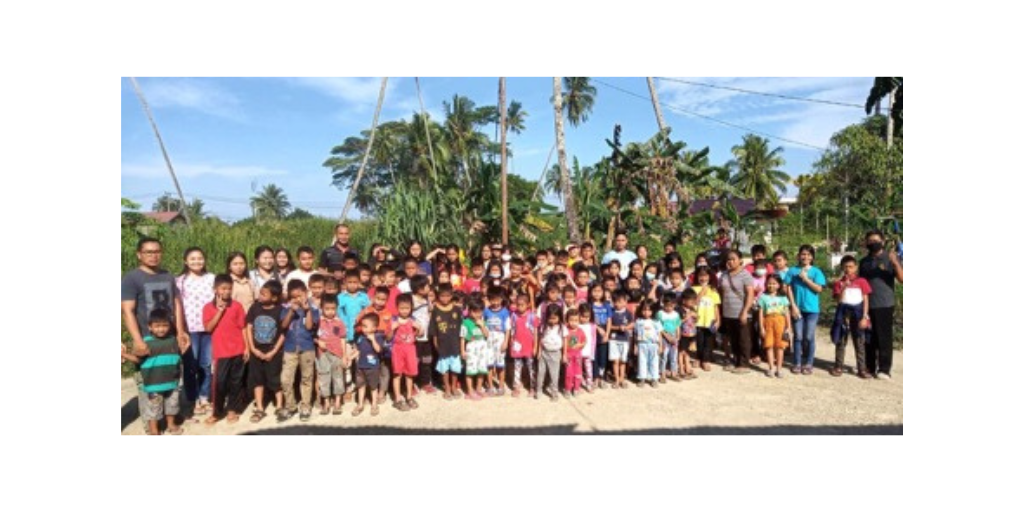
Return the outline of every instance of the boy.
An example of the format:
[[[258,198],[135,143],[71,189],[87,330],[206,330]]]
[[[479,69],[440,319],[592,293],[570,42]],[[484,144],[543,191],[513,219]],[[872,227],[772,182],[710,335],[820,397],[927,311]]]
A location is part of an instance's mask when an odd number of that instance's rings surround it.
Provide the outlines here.
[[[464,280],[461,290],[465,293],[473,293],[481,291],[481,284],[484,279],[484,263],[483,259],[479,257],[476,257],[471,260],[470,269],[472,274]]]
[[[324,284],[324,295],[337,295],[340,291],[339,280],[332,275],[328,275],[330,276],[326,276]]]
[[[488,394],[495,394],[502,397],[505,393],[505,379],[506,355],[511,333],[511,315],[509,310],[503,306],[504,296],[500,288],[490,288],[487,295],[488,308],[482,312],[487,327],[489,356],[488,361]]]
[[[461,322],[460,337],[460,357],[466,361],[466,397],[471,400],[479,400],[484,398],[484,380],[491,381],[488,364],[493,358],[493,353],[489,344],[490,332],[487,328],[484,318],[484,304],[478,299],[471,299],[468,306],[469,316]],[[489,381],[487,395],[493,396]]]
[[[610,340],[609,351],[609,358],[612,363],[615,382],[612,385],[612,389],[624,389],[628,386],[625,381],[625,368],[629,353],[629,337],[635,328],[634,316],[628,309],[629,294],[623,290],[618,290],[613,293],[613,300],[614,310],[608,322],[608,331]]]
[[[370,305],[370,300],[366,293],[360,289],[359,274],[357,270],[346,270],[344,284],[344,292],[338,295],[339,315],[345,324],[347,336],[347,353],[354,354],[355,337],[357,333],[357,318],[360,312]],[[352,373],[350,368],[346,373],[345,382],[347,387],[353,384]],[[351,392],[346,392],[345,397],[346,402],[351,399]]]
[[[243,381],[245,364],[250,360],[243,333],[246,326],[246,313],[241,303],[232,300],[233,280],[230,274],[217,274],[214,280],[215,301],[205,305],[202,314],[205,331],[212,333],[212,353],[214,360],[214,370],[215,382],[211,399],[214,409],[212,415],[206,419],[206,424],[212,425],[226,416],[228,424],[236,423],[246,406],[244,385]]]
[[[298,280],[308,287],[310,277],[314,274],[314,252],[312,248],[308,246],[302,246],[297,250],[298,264],[298,268],[288,274],[287,278],[286,287],[292,280]]]
[[[677,302],[681,300],[683,292],[685,291],[687,287],[683,269],[679,268],[672,268],[669,272],[668,282],[669,286],[662,290],[662,299],[669,299]]]
[[[512,314],[511,356],[514,362],[514,385],[512,396],[519,397],[522,386],[522,370],[524,365],[528,370],[531,387],[529,391],[531,397],[536,398],[537,388],[534,361],[534,348],[537,343],[537,330],[538,324],[537,317],[529,306],[528,298],[522,295],[517,298],[517,311]]]
[[[535,254],[536,260],[535,271],[537,280],[542,286],[546,286],[548,276],[554,269],[553,264],[550,260],[546,251],[540,251]]]
[[[571,286],[566,286],[561,288],[561,294],[562,302],[566,310],[571,309],[576,309],[578,301],[578,297],[577,292],[575,288]]]
[[[665,384],[667,379],[674,381],[679,381],[678,375],[679,371],[679,361],[686,352],[686,347],[680,345],[680,329],[682,321],[680,314],[675,311],[677,301],[667,296],[662,298],[662,309],[656,313],[656,319],[661,324],[663,341],[660,362],[660,383]]]
[[[444,399],[449,401],[455,398],[461,398],[461,392],[456,391],[457,395],[453,395],[454,385],[462,371],[460,329],[462,322],[462,312],[451,303],[453,294],[451,284],[443,284],[438,286],[437,297],[438,303],[430,314],[428,334],[438,354],[437,371],[442,375],[444,392]]]
[[[158,307],[149,313],[148,324],[150,335],[145,337],[146,348],[135,349],[135,355],[139,356],[140,367],[143,383],[143,392],[147,393],[147,402],[141,413],[143,420],[147,422],[149,435],[159,435],[159,420],[166,418],[167,422],[166,434],[179,435],[185,431],[177,423],[175,417],[180,411],[178,384],[181,377],[181,355],[188,347],[182,348],[175,337],[170,335],[171,323],[169,311]]]
[[[370,289],[373,286],[372,281],[372,270],[368,263],[361,263],[356,267],[359,273],[359,277],[361,289],[366,290]]]
[[[430,294],[429,280],[421,275],[412,277],[410,287],[412,291],[413,305],[412,316],[425,329],[419,333],[416,339],[416,346],[418,365],[418,370],[416,378],[418,388],[428,394],[433,394],[437,392],[432,384],[432,367],[434,360],[433,353],[434,349],[431,343],[431,339],[426,328],[430,325],[431,315],[431,304],[428,298]]]
[[[697,293],[692,288],[684,291],[681,296],[681,301],[684,309],[680,315],[680,335],[679,352],[678,356],[679,360],[678,367],[682,370],[682,380],[691,380],[697,378],[692,369],[689,355],[689,351],[695,348],[698,331],[697,323],[699,318],[698,311],[698,298]]]
[[[396,301],[398,296],[402,293],[395,285],[395,270],[386,265],[381,265],[374,274],[379,281],[379,283],[369,290],[368,296],[372,298],[376,293],[376,289],[380,287],[386,287],[389,291],[388,299],[385,306],[385,310],[389,317],[397,315],[397,308]]]
[[[870,377],[866,362],[865,339],[865,331],[870,327],[869,306],[872,289],[868,281],[858,276],[858,263],[853,256],[847,255],[842,258],[840,266],[845,274],[833,284],[833,294],[837,302],[837,309],[831,332],[832,341],[836,345],[835,362],[830,374],[835,377],[840,377],[843,372],[845,352],[848,338],[853,337],[858,377],[865,380]]]
[[[412,394],[413,388],[413,380],[418,374],[416,351],[416,338],[426,331],[423,325],[412,317],[413,305],[413,296],[409,294],[400,294],[396,300],[398,315],[392,319],[392,371],[394,376],[392,386],[396,397],[395,407],[400,411],[405,412],[419,407]],[[403,396],[401,383],[404,376],[405,392]]]
[[[504,281],[503,286],[508,295],[508,299],[514,304],[518,296],[523,295],[527,295],[531,300],[531,309],[532,307],[532,295],[530,292],[530,283],[524,276],[523,271],[525,263],[521,258],[513,258],[510,262],[510,276]]]
[[[318,310],[322,309],[321,304],[322,299],[325,292],[326,276],[322,274],[313,274],[309,279],[308,284],[310,297],[312,306]]]
[[[322,315],[317,333],[317,345],[319,349],[315,365],[318,376],[319,391],[321,399],[321,416],[330,413],[333,405],[333,415],[342,415],[342,400],[345,389],[344,377],[345,371],[350,365],[350,358],[346,356],[346,328],[344,323],[338,316],[338,301],[336,295],[325,295],[321,302]]]
[[[567,247],[567,253],[568,257],[566,262],[570,268],[574,266],[580,259],[580,249],[578,245],[574,244],[569,244]]]
[[[773,255],[773,260],[776,273],[781,279],[783,283],[783,294],[788,298],[791,305],[791,317],[799,317],[799,312],[794,299],[791,286],[791,276],[789,275],[788,260],[788,255],[784,250],[778,250]]]
[[[249,386],[254,390],[255,408],[250,419],[251,423],[257,423],[266,417],[264,395],[265,391],[273,394],[277,412],[283,411],[283,396],[280,383],[283,357],[281,350],[284,338],[280,323],[283,313],[280,298],[282,294],[282,287],[279,281],[268,281],[261,287],[258,297],[258,302],[249,309],[246,319],[245,341],[251,355],[248,372]]]
[[[387,287],[377,287],[374,292],[372,304],[361,311],[356,321],[356,325],[361,325],[361,319],[370,314],[376,314],[378,318],[377,331],[383,334],[384,338],[380,351],[381,361],[380,370],[382,379],[379,388],[377,402],[383,402],[390,386],[391,378],[390,364],[391,358],[391,324],[392,316],[386,309],[386,304],[391,292]]]
[[[757,266],[757,262],[761,260],[765,261],[766,275],[775,274],[776,270],[773,264],[767,260],[767,250],[765,246],[759,244],[751,247],[751,257],[752,263],[746,266],[746,270],[753,275]]]
[[[417,293],[412,290],[412,279],[419,274],[419,263],[414,257],[407,257],[403,262],[402,267],[404,274],[404,278],[398,283],[399,290],[403,293]]]
[[[285,334],[282,350],[284,354],[281,380],[285,401],[285,408],[277,412],[277,422],[283,422],[291,418],[298,411],[302,422],[309,421],[312,413],[311,402],[315,355],[314,335],[319,321],[319,312],[313,308],[309,301],[307,288],[300,280],[291,280],[287,286],[289,300],[282,318],[281,327]],[[300,373],[300,383],[301,407],[297,406],[294,381],[297,368]]]
[[[351,415],[355,417],[363,413],[368,395],[371,403],[371,416],[379,415],[378,395],[377,391],[380,385],[380,354],[384,337],[383,333],[376,330],[379,318],[374,312],[363,317],[359,325],[361,333],[358,337],[356,343],[356,356],[357,360],[356,385],[358,392],[358,405]]]

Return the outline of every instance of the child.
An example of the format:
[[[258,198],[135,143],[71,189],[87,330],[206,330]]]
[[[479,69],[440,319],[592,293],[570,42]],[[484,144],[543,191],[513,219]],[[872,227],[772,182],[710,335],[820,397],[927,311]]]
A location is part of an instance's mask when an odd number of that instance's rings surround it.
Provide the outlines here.
[[[598,284],[590,288],[590,305],[593,311],[593,318],[597,337],[593,372],[597,380],[599,389],[605,389],[606,373],[609,356],[609,322],[614,308],[608,298],[608,293],[602,285]]]
[[[662,330],[661,324],[653,319],[656,302],[648,299],[642,302],[639,308],[640,314],[635,323],[636,344],[634,346],[634,353],[638,358],[638,387],[643,385],[645,380],[652,388],[656,388],[659,374],[658,368],[659,354],[661,348]]]
[[[506,356],[511,334],[511,315],[508,309],[503,306],[504,297],[502,289],[491,287],[487,294],[488,308],[482,312],[487,326],[488,333],[488,394],[495,394],[502,397],[505,393],[505,378]]]
[[[561,296],[563,305],[566,310],[571,309],[576,309],[577,305],[577,292],[575,288],[571,286],[566,286],[562,288]]]
[[[791,316],[795,318],[799,316],[799,311],[796,306],[790,284],[788,262],[788,255],[784,250],[778,250],[773,255],[773,261],[777,274],[780,278],[783,284],[782,294],[786,296],[790,301],[791,305]]]
[[[590,273],[585,264],[581,263],[577,263],[573,268],[574,273],[575,301],[576,304],[581,304],[587,301],[589,296]]]
[[[787,275],[799,313],[793,327],[794,331],[793,350],[793,364],[791,371],[795,374],[811,375],[813,371],[813,364],[815,352],[815,335],[820,308],[819,295],[827,283],[823,272],[812,264],[816,255],[814,248],[809,245],[802,245],[799,250],[798,256],[800,267],[790,268]]]
[[[765,262],[764,266],[766,270],[766,275],[774,274],[777,273],[775,268],[771,261],[767,260],[767,248],[763,245],[758,244],[752,246],[750,250],[751,254],[752,263],[747,265],[746,269],[750,274],[754,275],[759,261],[763,260]]]
[[[609,320],[608,328],[610,341],[609,350],[609,357],[613,365],[614,381],[612,388],[625,389],[627,386],[625,382],[625,368],[629,352],[629,338],[635,327],[634,316],[628,309],[628,302],[629,294],[623,290],[619,290],[613,293],[613,299],[614,309]]]
[[[339,281],[332,275],[326,277],[324,285],[324,295],[338,295],[340,291]],[[337,298],[335,296],[335,301]]]
[[[350,358],[345,355],[347,331],[344,323],[338,316],[338,301],[335,295],[325,295],[321,302],[322,315],[318,330],[317,343],[319,351],[315,366],[318,376],[321,401],[321,415],[325,415],[331,412],[335,415],[342,415],[342,400],[345,389],[344,375],[345,371],[350,365]]]
[[[287,276],[287,281],[285,284],[286,288],[290,282],[294,280],[300,280],[308,289],[309,279],[314,273],[314,252],[312,248],[308,246],[303,246],[298,249],[297,254],[299,265],[298,269],[291,271]]]
[[[472,259],[470,266],[470,270],[471,274],[468,278],[464,280],[461,290],[466,293],[481,292],[481,284],[484,279],[484,259],[477,257]]]
[[[666,296],[662,301],[662,310],[657,313],[656,318],[662,329],[662,356],[660,360],[660,382],[664,384],[667,378],[674,381],[678,381],[680,353],[685,353],[686,347],[680,347],[680,336],[681,318],[679,313],[675,311],[676,301]]]
[[[530,307],[533,308],[533,297],[530,291],[531,286],[529,280],[525,277],[524,272],[525,262],[519,258],[513,258],[510,262],[510,277],[502,284],[508,295],[509,299],[513,305],[517,302],[516,298],[521,295],[526,295],[530,300]]]
[[[781,368],[784,357],[784,351],[788,344],[789,335],[792,331],[792,327],[789,313],[790,305],[788,298],[781,295],[782,281],[778,276],[773,274],[767,278],[766,286],[768,290],[758,300],[759,308],[758,312],[760,331],[760,335],[764,340],[764,346],[767,352],[768,366],[766,376],[771,377],[782,378]]]
[[[491,261],[487,266],[487,275],[485,279],[481,284],[481,291],[484,291],[492,287],[501,287],[504,279],[504,273],[501,262],[496,261]]]
[[[691,288],[683,292],[681,299],[683,306],[683,311],[680,320],[680,338],[678,359],[679,358],[678,366],[682,371],[682,380],[691,380],[697,378],[691,367],[689,351],[697,346],[696,339],[698,332],[697,323],[699,318],[698,311],[698,293]]]
[[[439,285],[437,293],[438,302],[430,314],[429,329],[428,333],[438,354],[437,370],[442,376],[445,401],[463,397],[461,392],[455,391],[455,384],[462,369],[460,330],[463,318],[462,312],[452,304],[453,291],[450,285]]]
[[[357,270],[346,270],[344,284],[344,292],[338,295],[338,301],[339,315],[346,326],[347,346],[346,353],[355,354],[355,338],[357,334],[357,316],[370,305],[370,300],[366,293],[360,289],[359,274]],[[346,370],[346,376],[345,381],[347,387],[353,383],[352,370]],[[351,393],[346,393],[345,400],[351,399]]]
[[[567,329],[563,346],[562,359],[566,365],[566,370],[563,396],[575,397],[583,382],[582,368],[583,360],[582,352],[586,344],[586,335],[579,325],[580,315],[576,309],[569,309],[566,313]]]
[[[139,359],[143,383],[142,391],[148,394],[147,404],[141,412],[142,419],[148,423],[148,434],[159,435],[159,420],[166,418],[167,422],[166,434],[179,435],[185,431],[176,423],[176,416],[180,411],[178,384],[182,374],[181,368],[182,364],[181,353],[188,349],[180,346],[175,336],[170,335],[171,326],[170,313],[163,308],[155,308],[149,314],[148,323],[150,334],[144,338],[148,348],[143,353],[135,352]],[[121,354],[126,360],[135,358]]]
[[[644,268],[644,274],[643,278],[642,289],[646,291],[647,298],[657,300],[663,294],[665,289],[669,286],[661,279],[659,279],[659,266],[655,263],[648,263]]]
[[[537,343],[537,316],[529,305],[528,297],[521,295],[516,298],[517,306],[516,311],[512,315],[512,331],[511,354],[514,364],[514,382],[512,396],[519,397],[522,387],[522,370],[524,365],[528,370],[531,387],[529,393],[531,397],[537,398],[537,384],[534,363],[535,347]]]
[[[429,299],[431,292],[428,279],[424,276],[415,276],[412,280],[410,286],[413,302],[412,316],[424,329],[418,335],[416,339],[416,347],[418,366],[416,377],[416,386],[427,394],[433,394],[437,392],[432,384],[432,366],[434,362],[434,349],[427,328],[431,322],[431,303]]]
[[[321,310],[321,302],[324,294],[326,278],[323,274],[314,274],[309,277],[308,285],[311,305],[317,310]]]
[[[701,365],[701,369],[706,372],[710,371],[710,365],[714,348],[716,343],[716,335],[721,325],[721,298],[715,287],[710,285],[712,275],[710,267],[698,267],[695,273],[697,285],[689,289],[695,293],[697,304],[696,310],[697,316],[697,355]]]
[[[842,258],[841,265],[845,275],[834,283],[833,294],[837,302],[837,309],[831,332],[832,341],[836,345],[835,362],[830,374],[835,377],[841,377],[843,370],[846,345],[849,337],[853,338],[858,377],[865,379],[871,377],[866,365],[865,332],[870,326],[869,312],[869,301],[872,290],[867,280],[858,276],[858,264],[854,257],[847,255]]]
[[[562,301],[559,287],[554,283],[549,283],[545,289],[545,296],[544,298],[538,307],[537,313],[539,318],[546,319],[548,310],[556,306],[560,311],[564,309],[564,304]]]
[[[314,337],[319,319],[319,312],[312,307],[309,301],[307,288],[300,280],[290,280],[287,287],[289,300],[281,322],[281,327],[285,334],[282,350],[284,354],[281,382],[284,394],[285,408],[278,411],[277,416],[278,422],[283,422],[291,418],[298,411],[302,422],[309,421],[312,413],[311,404],[312,387],[315,359],[315,346]],[[301,407],[297,406],[294,382],[297,367],[300,373],[300,383]]]
[[[372,281],[372,269],[369,264],[365,263],[361,263],[357,266],[357,270],[359,274],[360,286],[362,290],[367,290],[373,286]]]
[[[684,278],[684,271],[680,268],[674,268],[668,271],[668,281],[667,285],[662,291],[662,299],[669,299],[677,302],[682,299],[682,294],[687,288],[687,284]]]
[[[593,363],[596,350],[597,338],[596,327],[593,321],[593,313],[591,304],[584,302],[579,305],[580,327],[583,331],[585,336],[585,344],[582,351],[582,367],[584,382],[583,386],[587,393],[592,393],[594,384],[593,379]]]
[[[368,296],[373,297],[376,292],[376,288],[381,287],[386,287],[390,290],[388,299],[385,308],[389,316],[395,316],[397,313],[397,307],[396,302],[398,295],[402,293],[397,287],[395,281],[395,270],[387,265],[381,265],[377,270],[375,274],[379,279],[379,283],[369,290]]]
[[[566,331],[562,324],[562,310],[559,305],[553,304],[546,311],[545,319],[539,333],[539,342],[534,349],[534,357],[538,359],[538,367],[536,389],[544,389],[545,377],[549,380],[550,386],[548,393],[552,402],[556,402],[558,398],[557,391],[559,380]]]
[[[414,300],[412,294],[400,294],[396,300],[398,315],[392,319],[392,353],[391,357],[393,377],[392,386],[396,397],[395,407],[400,411],[404,412],[418,408],[418,404],[412,395],[413,387],[413,380],[418,374],[416,351],[416,338],[426,331],[425,326],[412,317],[413,305]],[[404,377],[405,384],[405,392],[403,395],[401,383]]]
[[[387,287],[377,287],[374,292],[372,304],[363,309],[356,318],[356,326],[361,325],[361,319],[370,314],[376,314],[378,318],[376,330],[384,336],[380,352],[382,364],[379,366],[381,374],[381,384],[378,389],[379,391],[378,402],[384,401],[391,383],[391,370],[389,366],[391,361],[391,324],[392,316],[387,312],[386,304],[391,292]]]
[[[214,301],[205,305],[203,311],[203,320],[206,331],[212,333],[212,353],[214,360],[214,384],[211,399],[213,406],[213,414],[205,421],[210,426],[226,416],[228,424],[236,423],[246,406],[244,385],[243,381],[245,365],[249,358],[243,334],[246,324],[246,314],[242,305],[232,299],[233,277],[227,274],[217,274],[214,280]]]
[[[415,276],[419,275],[419,264],[418,260],[412,257],[407,257],[403,262],[402,267],[404,274],[404,278],[398,283],[399,290],[403,293],[414,293],[411,288],[412,280]]]
[[[637,309],[644,299],[642,288],[642,284],[640,278],[634,276],[630,276],[626,279],[625,286],[625,290],[628,294],[627,307],[632,314],[636,315]]]
[[[731,241],[725,229],[721,228],[716,232],[716,237],[714,241],[714,246],[716,249],[725,250],[729,249],[731,246]]]
[[[770,264],[765,259],[761,258],[754,261],[751,273],[754,284],[754,301],[751,308],[748,326],[750,330],[751,348],[751,363],[754,365],[759,365],[761,360],[760,356],[762,352],[761,328],[759,322],[759,304],[758,300],[765,290],[765,284],[767,277],[771,273],[768,268]],[[762,245],[762,255],[764,250]]]
[[[461,322],[460,339],[460,356],[466,363],[466,374],[465,385],[467,398],[474,401],[484,398],[484,381],[489,379],[488,362],[493,356],[489,343],[490,333],[484,319],[484,304],[478,299],[471,299],[468,304],[469,316]],[[492,394],[489,389],[487,394]]]
[[[227,259],[227,271],[231,276],[233,283],[231,300],[239,302],[242,306],[246,313],[255,301],[257,290],[253,282],[249,277],[247,260],[244,254],[240,252],[232,252]]]
[[[281,388],[281,378],[283,355],[281,351],[284,337],[280,323],[283,315],[283,307],[279,304],[283,289],[279,281],[268,281],[261,287],[257,303],[247,312],[245,337],[248,349],[251,354],[248,373],[249,387],[253,389],[255,401],[255,408],[250,419],[251,423],[257,423],[266,417],[264,396],[265,392],[272,393],[275,399],[275,407],[278,412],[283,411],[283,396]]]
[[[371,416],[379,415],[378,396],[377,391],[380,385],[380,354],[385,335],[377,330],[379,318],[374,312],[363,317],[359,325],[361,333],[358,337],[356,343],[356,352],[357,364],[356,381],[358,405],[352,413],[353,417],[359,416],[364,410],[368,394],[371,405]]]

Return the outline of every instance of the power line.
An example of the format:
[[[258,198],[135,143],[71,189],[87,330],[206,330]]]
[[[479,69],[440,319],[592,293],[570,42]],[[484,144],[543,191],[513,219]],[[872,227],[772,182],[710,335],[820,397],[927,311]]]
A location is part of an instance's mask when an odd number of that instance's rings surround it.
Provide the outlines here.
[[[705,83],[673,78],[659,77],[655,78],[666,81],[681,83],[689,85],[732,91],[737,92],[789,100],[809,102],[823,104],[846,107],[862,110],[865,106],[850,103],[819,99],[807,97],[800,97],[739,88],[715,84]]]
[[[771,134],[745,126],[729,122],[675,106],[659,102],[664,108],[680,113],[700,118],[747,132],[756,134],[797,145],[803,146],[823,152],[828,149],[811,144]],[[593,81],[604,86],[608,87],[646,102],[652,101],[650,97],[642,95],[596,79],[592,78]]]

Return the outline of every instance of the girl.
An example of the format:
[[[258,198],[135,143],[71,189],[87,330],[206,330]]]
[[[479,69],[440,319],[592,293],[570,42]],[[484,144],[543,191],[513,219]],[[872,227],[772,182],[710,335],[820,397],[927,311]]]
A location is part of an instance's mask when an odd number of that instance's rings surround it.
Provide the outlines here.
[[[587,393],[593,393],[593,364],[597,340],[596,325],[592,322],[593,316],[592,308],[589,303],[584,302],[579,305],[578,309],[580,318],[580,327],[583,331],[585,336],[585,344],[582,350],[582,369],[584,381],[583,386]]]
[[[793,327],[794,332],[793,351],[793,365],[791,371],[795,374],[811,375],[813,371],[813,364],[815,352],[815,331],[820,310],[819,295],[826,283],[824,273],[818,268],[813,266],[815,251],[811,245],[802,245],[799,250],[799,266],[789,269],[788,278],[799,314]]]
[[[697,305],[696,309],[697,315],[697,352],[703,372],[710,371],[710,365],[716,341],[716,335],[721,325],[721,314],[720,310],[721,300],[715,286],[710,284],[712,275],[711,268],[706,267],[698,267],[695,273],[698,284],[690,289],[696,293]]]
[[[557,390],[566,331],[562,323],[562,309],[558,304],[553,304],[547,310],[544,321],[538,336],[540,341],[534,349],[534,355],[538,360],[538,367],[536,389],[543,389],[545,382],[546,376],[551,384],[548,390],[549,395],[552,402],[557,402],[558,398]]]
[[[436,250],[425,256],[423,246],[419,241],[414,240],[407,245],[406,255],[415,259],[419,268],[419,272],[420,274],[433,277],[433,267],[429,260],[435,256],[440,251]]]
[[[641,285],[641,289],[645,294],[647,293],[643,290],[644,276],[644,266],[642,262],[638,259],[629,264],[629,272],[626,279],[624,280],[624,284],[628,284],[625,282],[632,278],[636,278]],[[626,288],[628,289],[628,285]]]
[[[549,283],[545,289],[545,297],[538,307],[538,316],[544,319],[548,318],[548,311],[556,308],[560,310],[564,310],[564,304],[561,299],[560,291],[558,287],[555,283]]]
[[[280,246],[275,253],[276,270],[279,280],[284,284],[287,280],[287,275],[296,269],[296,268],[293,262],[292,256],[286,248]]]
[[[487,262],[487,268],[485,281],[481,287],[481,291],[485,293],[490,287],[501,287],[505,276],[501,263],[496,261]]]
[[[443,267],[439,267],[436,280],[437,284],[443,284],[447,283],[449,284],[453,284],[451,280],[451,274],[447,268]]]
[[[247,260],[244,254],[240,252],[233,252],[227,257],[226,272],[232,277],[233,283],[231,299],[241,304],[246,312],[255,301],[256,295],[256,289],[248,274],[248,265]]]
[[[639,316],[636,321],[635,329],[636,343],[634,347],[634,353],[638,358],[638,386],[642,386],[646,380],[653,389],[657,387],[657,381],[659,377],[659,355],[661,346],[660,341],[662,337],[662,327],[660,323],[653,319],[655,309],[655,302],[649,299],[643,301],[639,308]]]
[[[566,313],[567,329],[562,351],[562,359],[566,362],[565,389],[563,394],[567,397],[576,397],[577,391],[581,386],[583,379],[582,371],[583,357],[583,350],[586,344],[586,336],[579,323],[580,315],[576,309],[569,309]]]
[[[750,330],[752,349],[752,356],[751,360],[752,364],[756,365],[760,364],[762,351],[762,340],[761,333],[762,329],[759,322],[759,299],[764,292],[766,280],[769,273],[766,260],[762,258],[754,261],[751,271],[754,283],[754,302],[751,311],[751,317],[748,323]]]
[[[659,268],[657,264],[653,263],[648,263],[644,269],[644,273],[642,287],[646,297],[650,299],[657,300],[666,286],[664,281],[668,279],[661,279],[659,275]]]
[[[774,377],[778,378],[782,377],[781,369],[784,351],[788,344],[788,336],[792,329],[789,311],[790,306],[788,298],[781,294],[782,280],[777,274],[769,275],[766,282],[766,292],[758,299],[760,335],[764,341],[764,347],[767,352],[768,368],[765,375],[772,378],[774,369]]]
[[[660,360],[660,383],[666,383],[666,377],[673,381],[678,381],[680,355],[685,353],[686,347],[680,346],[681,324],[681,315],[675,311],[676,301],[671,297],[665,297],[662,303],[663,309],[657,313],[656,317],[662,328],[662,356]]]
[[[213,301],[214,295],[214,275],[207,271],[204,251],[198,247],[190,247],[183,253],[184,267],[175,281],[181,297],[187,327],[190,335],[191,349],[184,354],[184,380],[186,396],[190,402],[197,402],[194,412],[195,416],[207,414],[212,410],[209,402],[212,360],[212,342],[210,333],[206,332],[202,319],[202,311],[205,305]]]
[[[596,348],[593,363],[594,367],[593,372],[598,380],[598,386],[601,390],[606,388],[605,375],[608,363],[609,350],[608,346],[609,334],[608,329],[613,307],[605,289],[602,285],[596,284],[590,288],[589,302],[593,313],[596,335]]]
[[[257,266],[248,273],[254,289],[258,290],[262,289],[263,285],[272,280],[281,281],[276,270],[275,254],[272,248],[265,245],[258,246],[254,253],[254,260]]]
[[[649,254],[648,250],[645,245],[641,245],[636,246],[634,251],[637,257],[640,262],[642,267],[646,267],[648,263],[649,259]]]
[[[446,247],[446,258],[448,262],[451,280],[454,289],[461,289],[464,280],[466,276],[466,270],[462,264],[460,256],[461,252],[458,246],[454,244],[451,244]]]
[[[694,272],[689,275],[688,282],[689,286],[693,286],[697,283],[696,276],[696,270],[702,267],[710,268],[707,257],[704,253],[700,253],[695,257],[694,264]],[[713,271],[711,275],[710,285],[716,288],[718,287],[716,276]]]
[[[512,396],[519,397],[522,387],[522,370],[525,365],[529,374],[530,386],[529,395],[536,399],[538,389],[534,364],[534,355],[537,342],[537,331],[538,323],[536,314],[529,307],[529,299],[525,295],[521,295],[516,298],[517,306],[516,310],[512,315],[513,333],[510,354],[514,362],[514,382]]]

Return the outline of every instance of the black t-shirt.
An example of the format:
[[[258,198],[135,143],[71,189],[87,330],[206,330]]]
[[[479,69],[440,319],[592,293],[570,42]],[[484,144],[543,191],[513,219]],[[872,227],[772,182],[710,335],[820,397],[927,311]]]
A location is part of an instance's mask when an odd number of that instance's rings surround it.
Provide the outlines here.
[[[175,325],[175,299],[179,293],[174,281],[174,277],[166,270],[160,269],[153,275],[136,268],[123,276],[121,287],[121,301],[135,301],[135,308],[134,312],[138,322],[138,326],[142,336],[149,335],[148,321],[150,312],[157,308],[165,309],[171,316],[171,327]]]
[[[267,310],[262,304],[257,303],[250,308],[246,316],[246,323],[253,326],[253,343],[257,345],[273,345],[277,340],[279,336],[283,309],[280,305],[275,305]]]
[[[359,254],[357,250],[351,246],[345,251],[340,250],[335,244],[326,248],[321,252],[319,266],[330,270],[343,268],[344,256],[347,253],[352,253],[358,258]]]
[[[859,266],[859,276],[869,281],[872,291],[870,298],[870,309],[895,307],[895,296],[894,291],[896,275],[888,253],[884,252],[879,256],[868,255],[862,259]]]
[[[461,331],[462,315],[458,309],[452,305],[450,310],[444,311],[440,306],[436,306],[431,315],[428,335],[432,340],[435,336],[438,341],[438,353],[441,358],[460,355],[461,351],[460,335]]]

